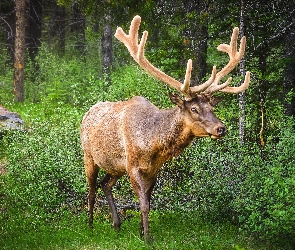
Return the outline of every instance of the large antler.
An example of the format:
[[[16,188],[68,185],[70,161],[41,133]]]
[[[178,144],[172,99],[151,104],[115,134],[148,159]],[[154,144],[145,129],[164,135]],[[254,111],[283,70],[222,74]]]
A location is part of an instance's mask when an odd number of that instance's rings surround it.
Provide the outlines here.
[[[141,20],[141,16],[135,16],[132,20],[128,36],[120,27],[118,27],[115,34],[116,38],[125,44],[131,55],[138,64],[146,71],[158,79],[182,93],[186,99],[191,99],[199,93],[203,93],[207,95],[212,95],[214,92],[219,91],[236,94],[242,92],[248,88],[250,80],[250,72],[247,72],[244,83],[238,87],[227,87],[233,78],[229,78],[224,84],[219,84],[220,80],[234,69],[244,55],[246,39],[244,36],[241,40],[240,49],[241,50],[237,51],[237,41],[239,29],[235,28],[233,32],[230,45],[224,44],[219,45],[217,49],[224,52],[228,53],[230,58],[229,62],[220,72],[216,73],[216,68],[214,65],[211,76],[205,83],[190,88],[190,83],[192,67],[192,59],[188,60],[184,83],[182,83],[171,77],[152,65],[147,59],[144,54],[144,48],[147,40],[148,32],[144,31],[139,44],[138,43],[138,32]]]

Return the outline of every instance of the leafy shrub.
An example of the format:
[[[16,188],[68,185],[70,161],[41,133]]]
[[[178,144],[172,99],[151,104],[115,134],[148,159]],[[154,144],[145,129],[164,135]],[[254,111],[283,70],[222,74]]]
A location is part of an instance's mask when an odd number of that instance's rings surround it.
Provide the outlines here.
[[[263,152],[258,145],[247,141],[242,147],[238,140],[233,137],[227,137],[221,140],[215,141],[204,139],[197,141],[180,156],[165,166],[160,173],[158,183],[155,190],[153,205],[159,209],[172,209],[176,207],[186,211],[197,209],[208,219],[221,220],[227,218],[240,225],[241,230],[267,240],[280,242],[288,246],[294,246],[295,204],[294,192],[295,186],[295,165],[294,158],[295,150],[294,122],[291,118],[281,123],[280,132],[278,136],[279,140],[276,144],[270,140]]]
[[[229,205],[232,199],[237,194],[235,189],[237,184],[235,178],[237,177],[239,168],[238,163],[235,157],[235,153],[229,144],[232,139],[226,138],[221,141],[213,141],[210,139],[200,139],[194,142],[190,147],[185,150],[183,154],[165,166],[164,171],[160,173],[159,179],[165,181],[160,184],[164,187],[163,191],[161,187],[157,186],[160,190],[157,193],[156,198],[160,200],[162,196],[170,200],[172,207],[176,205],[181,209],[187,210],[196,209],[204,212],[208,218],[212,218],[223,217],[229,213],[230,209]],[[225,145],[229,145],[227,153],[224,149]],[[169,202],[165,202],[164,207],[168,206]],[[167,185],[171,186],[167,190]],[[179,202],[174,202],[176,198]],[[172,189],[173,194],[170,194]]]
[[[18,214],[19,218],[24,217],[31,221],[36,221],[40,218],[46,218],[50,215],[56,214],[60,216],[59,210],[66,209],[75,212],[83,209],[86,189],[86,184],[84,174],[82,157],[77,123],[81,117],[74,109],[70,112],[66,108],[60,109],[51,110],[56,114],[46,120],[36,118],[31,121],[30,128],[25,132],[11,132],[6,135],[3,140],[5,145],[7,158],[9,162],[8,169],[8,173],[5,177],[5,195],[4,215],[11,219],[11,214]],[[56,119],[57,116],[62,116],[62,119]]]
[[[167,94],[169,87],[150,76],[141,69],[134,65],[119,67],[113,70],[111,74],[111,84],[105,81],[105,77],[101,72],[100,66],[96,67],[92,65],[100,65],[100,59],[87,56],[84,61],[74,57],[62,57],[49,51],[47,47],[43,44],[34,62],[28,60],[26,63],[26,79],[25,96],[26,100],[34,103],[41,102],[45,102],[58,105],[64,103],[77,107],[81,107],[85,110],[89,109],[92,105],[99,101],[106,101],[125,100],[135,95],[142,95],[152,101],[155,105],[164,106],[169,106],[170,102]],[[8,82],[6,77],[2,84],[6,88],[10,87],[12,94],[12,76]],[[12,69],[9,71],[12,75]]]
[[[100,99],[110,101],[125,100],[129,99],[134,96],[139,95],[143,96],[149,100],[154,104],[159,107],[168,107],[172,105],[168,97],[169,87],[163,83],[155,80],[155,79],[137,67],[133,65],[129,66],[125,66],[117,69],[112,75],[112,84],[105,90],[104,97]]]
[[[52,52],[43,44],[34,62],[28,61],[26,65],[26,99],[34,102],[45,101],[56,103],[60,102],[67,103],[77,106],[83,105],[86,101],[86,105],[90,105],[89,102],[92,103],[97,101],[97,94],[94,90],[100,88],[99,83],[100,85],[99,77],[101,73],[100,67],[93,67],[93,65],[99,65],[98,61],[91,57],[87,57],[84,61],[78,59],[74,56],[70,57],[62,57]]]
[[[8,63],[8,55],[5,55],[5,53],[1,53],[0,56],[0,66],[1,64],[0,71],[0,105],[3,105],[5,101],[9,101],[13,100],[13,65],[12,63]]]
[[[269,143],[263,151],[263,159],[257,155],[251,158],[254,161],[249,162],[248,169],[245,173],[245,178],[239,194],[233,202],[239,213],[239,218],[242,228],[257,234],[263,238],[281,241],[282,239],[294,246],[295,218],[295,199],[294,195],[295,187],[295,163],[294,158],[295,150],[294,121],[292,119],[285,119],[283,124],[281,124],[280,131],[278,135],[279,141],[276,143]]]

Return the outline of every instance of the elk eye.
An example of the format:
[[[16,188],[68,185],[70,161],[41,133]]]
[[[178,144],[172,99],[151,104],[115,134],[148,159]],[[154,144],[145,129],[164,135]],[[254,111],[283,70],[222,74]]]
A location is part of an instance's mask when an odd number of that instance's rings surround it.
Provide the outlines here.
[[[197,113],[198,113],[198,111],[196,107],[192,107],[191,110],[192,112]]]

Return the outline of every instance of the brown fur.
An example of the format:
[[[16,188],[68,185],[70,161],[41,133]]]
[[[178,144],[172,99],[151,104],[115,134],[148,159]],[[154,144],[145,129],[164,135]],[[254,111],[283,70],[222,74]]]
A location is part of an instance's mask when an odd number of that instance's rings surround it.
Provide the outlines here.
[[[157,173],[164,162],[180,154],[192,141],[196,137],[210,136],[215,139],[225,135],[225,127],[213,113],[213,108],[206,96],[199,95],[190,101],[183,100],[177,95],[169,95],[176,107],[164,110],[159,109],[143,97],[135,97],[125,102],[104,102],[94,105],[84,116],[81,129],[81,137],[84,154],[85,169],[89,185],[89,224],[93,224],[93,209],[95,200],[96,184],[99,168],[103,169],[107,174],[101,182],[101,186],[107,198],[114,221],[113,226],[118,230],[121,223],[116,209],[111,191],[112,187],[121,176],[128,174],[134,191],[139,199],[141,214],[141,232],[147,241],[149,237],[148,215],[150,208],[151,194],[156,181]]]

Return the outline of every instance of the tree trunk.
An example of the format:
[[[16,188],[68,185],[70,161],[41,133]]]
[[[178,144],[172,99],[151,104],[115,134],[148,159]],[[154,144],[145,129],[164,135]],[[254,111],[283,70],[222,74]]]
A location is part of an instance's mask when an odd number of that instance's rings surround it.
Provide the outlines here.
[[[52,13],[50,17],[49,39],[49,44],[54,47],[57,45],[57,50],[61,53],[59,54],[63,55],[65,54],[66,36],[66,9],[64,6],[60,6],[55,3],[51,3],[52,9]],[[57,44],[56,42],[57,39]]]
[[[108,14],[106,14],[105,17],[105,22],[102,39],[102,57],[103,63],[102,61],[103,67],[103,74],[106,81],[109,86],[111,83],[110,73],[112,62],[112,33],[111,20],[111,16]]]
[[[72,20],[71,29],[74,33],[76,38],[76,42],[75,40],[76,45],[75,46],[80,53],[81,56],[85,56],[86,49],[85,51],[86,46],[85,41],[85,24],[86,26],[85,16],[81,11],[77,3],[72,4],[73,14]]]
[[[245,142],[245,92],[243,92],[239,94],[239,105],[240,109],[239,120],[239,131],[240,143],[243,145]],[[240,37],[244,36],[244,26],[245,8],[245,4],[243,0],[241,0],[241,4],[240,21]],[[245,77],[245,61],[244,57],[243,57],[240,62],[240,72],[243,77],[243,80]]]
[[[14,65],[14,87],[15,101],[18,102],[23,102],[24,100],[24,65],[25,43],[25,14],[26,0],[16,0],[16,27],[15,44],[15,48],[14,52],[15,56]]]
[[[285,114],[289,116],[294,115],[295,115],[295,99],[294,95],[295,85],[295,70],[294,72],[295,66],[295,27],[294,22],[295,24],[295,19],[294,15],[291,15],[288,23],[294,23],[290,27],[285,34],[285,57],[287,62],[286,67],[284,73],[284,80],[283,84],[284,90],[285,102],[284,107],[285,105]],[[295,9],[295,5],[293,1],[289,2],[289,7],[290,13],[294,13]],[[290,94],[293,89],[293,93],[291,96]]]
[[[204,13],[207,12],[208,7],[205,0],[196,0],[192,1],[183,1],[184,6],[185,10],[185,18],[187,21],[185,25],[185,29],[183,32],[184,39],[183,41],[186,53],[188,58],[184,58],[186,68],[187,59],[191,58],[193,63],[192,80],[192,85],[196,85],[200,84],[202,80],[206,75],[206,71],[207,63],[206,65],[207,49],[208,32],[207,23],[207,19],[201,18],[201,16],[205,16]]]
[[[41,40],[41,36],[42,16],[43,8],[42,4],[42,0],[31,0],[29,1],[28,10],[29,14],[28,19],[27,40],[27,44],[29,55],[31,60],[34,61],[41,43],[40,38]]]
[[[15,35],[15,4],[13,1],[9,0],[1,0],[0,5],[0,19],[3,19],[2,24],[4,21],[4,25],[3,30],[7,34],[5,38],[4,36],[5,41],[4,39],[6,45],[9,56],[10,56],[7,62],[8,64],[13,63],[14,59],[14,49],[15,39],[14,41]]]

